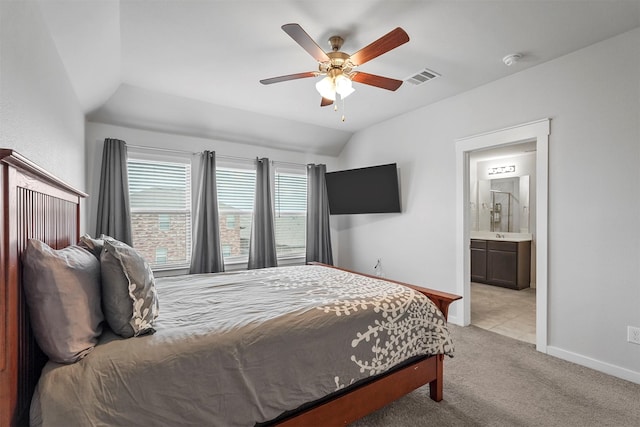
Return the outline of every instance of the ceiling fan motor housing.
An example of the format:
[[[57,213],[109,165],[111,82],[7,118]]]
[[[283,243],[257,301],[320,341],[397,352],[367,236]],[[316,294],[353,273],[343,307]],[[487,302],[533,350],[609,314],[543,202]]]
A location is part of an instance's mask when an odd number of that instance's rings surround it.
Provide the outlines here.
[[[337,51],[329,52],[327,54],[331,61],[327,62],[319,63],[319,70],[323,73],[327,73],[333,69],[341,70],[346,73],[350,72],[352,67],[347,61],[351,56],[343,52]]]

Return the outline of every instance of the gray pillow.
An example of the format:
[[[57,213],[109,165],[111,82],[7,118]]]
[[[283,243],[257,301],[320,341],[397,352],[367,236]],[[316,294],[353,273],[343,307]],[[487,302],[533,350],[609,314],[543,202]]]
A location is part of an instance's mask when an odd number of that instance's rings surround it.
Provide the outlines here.
[[[78,245],[83,248],[84,248],[94,254],[94,255],[100,261],[100,257],[104,244],[104,238],[96,239],[92,238],[89,234],[85,234],[80,237],[80,241]]]
[[[23,285],[31,320],[31,325],[38,345],[51,360],[60,363],[74,363],[87,355],[95,346],[102,331],[102,322],[104,318],[101,308],[100,287],[100,264],[94,256],[78,246],[72,246],[59,250],[53,249],[41,241],[30,239],[23,255]]]
[[[153,325],[158,315],[158,302],[153,274],[147,262],[132,248],[126,244],[107,237],[104,241],[104,245],[101,255],[101,267],[103,308],[107,322],[112,330],[117,334],[126,338],[155,332]]]

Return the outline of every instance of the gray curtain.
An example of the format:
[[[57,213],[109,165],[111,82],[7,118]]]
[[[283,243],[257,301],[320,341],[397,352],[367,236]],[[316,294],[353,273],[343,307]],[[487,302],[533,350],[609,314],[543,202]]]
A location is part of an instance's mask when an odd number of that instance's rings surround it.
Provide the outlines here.
[[[254,213],[250,238],[248,269],[272,267],[277,266],[277,260],[273,212],[271,192],[269,160],[266,157],[261,159],[256,159],[256,190],[254,206]]]
[[[217,195],[216,174],[216,165],[215,152],[205,151],[201,155],[199,188],[194,229],[192,255],[190,267],[190,273],[211,273],[224,271],[224,263],[220,243],[219,219]]]
[[[107,138],[104,142],[98,200],[96,236],[103,234],[108,235],[127,244],[132,246],[132,234],[127,166],[127,150],[126,143],[121,140]]]
[[[316,165],[310,163],[307,167],[307,205],[306,228],[306,263],[313,261],[333,265],[332,248],[331,243],[328,199],[325,180],[326,165],[322,164]]]

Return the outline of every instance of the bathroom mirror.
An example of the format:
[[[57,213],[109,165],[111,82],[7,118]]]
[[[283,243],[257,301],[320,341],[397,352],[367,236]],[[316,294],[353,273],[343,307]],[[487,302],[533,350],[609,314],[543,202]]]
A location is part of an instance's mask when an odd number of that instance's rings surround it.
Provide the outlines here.
[[[472,203],[472,209],[475,208],[477,231],[529,233],[530,222],[529,211],[529,176],[478,180],[477,202]]]

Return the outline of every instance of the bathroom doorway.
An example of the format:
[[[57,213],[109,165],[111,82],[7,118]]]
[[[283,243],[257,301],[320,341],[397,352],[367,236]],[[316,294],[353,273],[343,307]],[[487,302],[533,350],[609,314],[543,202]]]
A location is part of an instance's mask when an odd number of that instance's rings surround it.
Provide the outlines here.
[[[471,167],[471,158],[473,153],[491,150],[508,150],[523,144],[535,144],[535,174],[533,181],[535,192],[535,207],[526,205],[530,209],[535,209],[535,234],[531,251],[535,253],[535,264],[532,268],[535,285],[535,341],[537,350],[546,353],[547,349],[547,247],[548,233],[547,229],[548,171],[548,140],[550,128],[550,118],[538,121],[456,140],[456,154],[457,176],[456,181],[457,213],[456,240],[457,292],[463,296],[462,307],[457,309],[454,322],[468,326],[473,320],[471,314],[472,299],[470,250],[471,234],[474,218],[472,214],[472,189],[470,185]],[[521,218],[519,228],[526,229],[526,225]],[[511,164],[504,164],[508,171]]]
[[[532,344],[536,344],[536,314],[535,251],[531,251],[531,246],[535,247],[536,223],[536,140],[494,148],[479,149],[469,153],[470,238],[471,242],[470,324],[487,330]],[[504,271],[496,272],[489,265],[506,264]],[[518,273],[522,276],[518,278],[519,284],[515,280]],[[518,249],[526,254],[518,254]],[[496,280],[498,274],[504,275]]]

